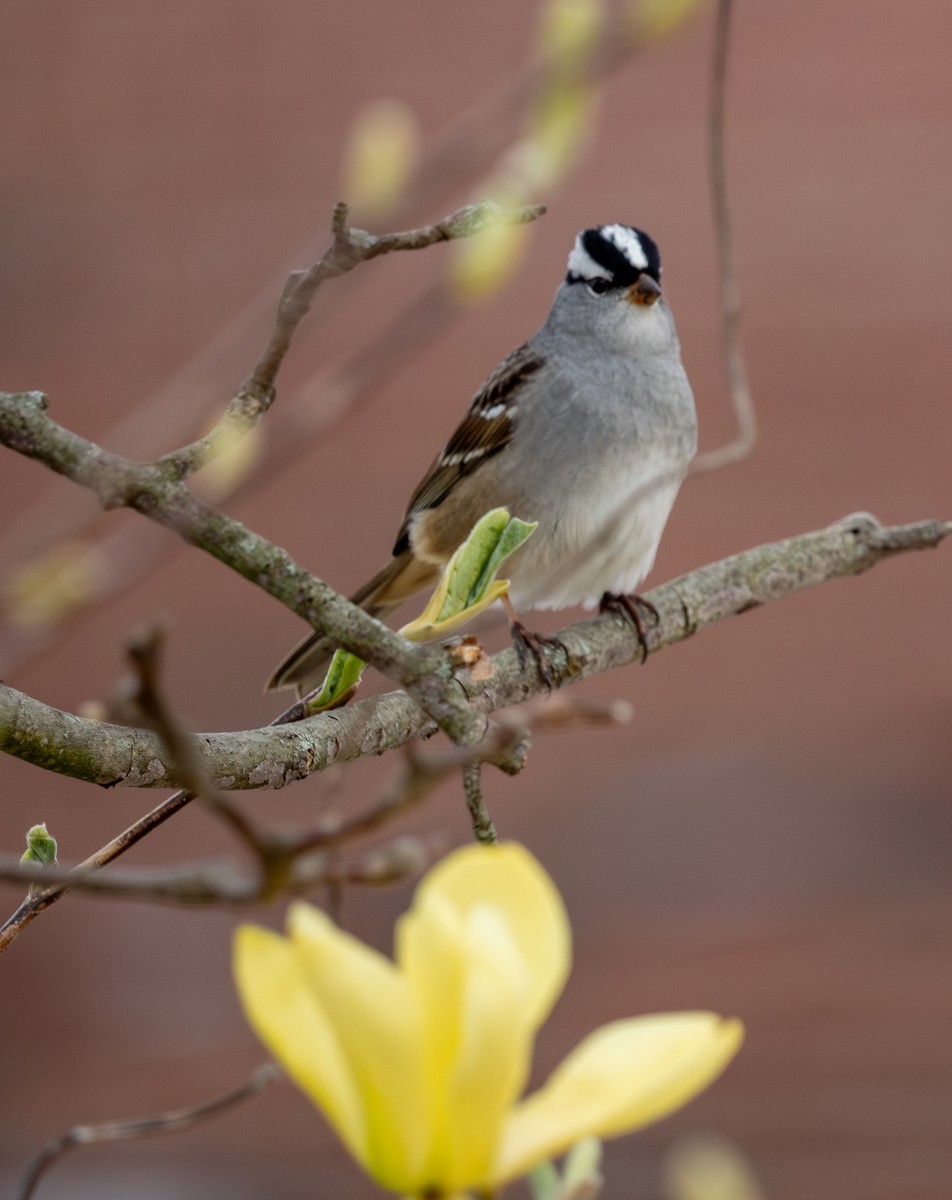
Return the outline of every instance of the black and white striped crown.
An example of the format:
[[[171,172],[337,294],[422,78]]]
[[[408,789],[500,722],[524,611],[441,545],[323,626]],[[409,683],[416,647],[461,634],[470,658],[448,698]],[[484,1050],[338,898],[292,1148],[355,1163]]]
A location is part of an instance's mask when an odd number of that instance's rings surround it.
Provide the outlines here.
[[[629,287],[644,272],[660,283],[661,265],[658,247],[651,237],[639,229],[620,224],[608,224],[585,230],[579,234],[568,259],[567,282],[590,282],[596,279],[605,279],[612,287]]]

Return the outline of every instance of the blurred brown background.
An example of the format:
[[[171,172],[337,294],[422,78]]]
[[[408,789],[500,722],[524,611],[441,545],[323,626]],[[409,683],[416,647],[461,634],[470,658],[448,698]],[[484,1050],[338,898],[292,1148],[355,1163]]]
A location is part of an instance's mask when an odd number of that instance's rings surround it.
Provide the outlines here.
[[[542,858],[566,896],[576,936],[576,973],[539,1045],[540,1074],[598,1022],[639,1011],[707,1007],[742,1016],[750,1032],[743,1054],[718,1085],[677,1118],[610,1147],[607,1197],[659,1200],[663,1153],[682,1132],[719,1132],[739,1145],[772,1200],[939,1200],[952,1194],[952,933],[949,548],[903,559],[725,624],[650,662],[585,685],[588,695],[631,698],[636,718],[625,728],[540,740],[521,778],[487,777],[487,797],[503,834],[523,840]],[[526,61],[537,9],[489,0],[481,4],[183,0],[135,6],[115,0],[11,0],[0,41],[0,328],[3,387],[45,389],[57,421],[142,459],[182,442],[244,376],[263,342],[283,276],[324,243],[349,124],[367,99],[394,95],[414,108],[429,141]],[[729,165],[747,349],[762,433],[755,455],[733,470],[688,482],[676,507],[653,579],[865,509],[887,522],[949,516],[952,232],[952,8],[940,0],[741,3],[737,5],[729,97]],[[710,11],[681,35],[612,76],[589,153],[531,234],[523,267],[509,287],[416,354],[338,425],[226,507],[345,590],[386,557],[409,491],[488,369],[544,317],[576,229],[605,220],[638,223],[658,238],[708,449],[732,434],[718,344],[717,284],[703,159]],[[234,915],[70,899],[39,918],[0,961],[3,1092],[0,1157],[7,1192],[29,1155],[69,1125],[181,1106],[233,1085],[262,1057],[236,1006],[227,968]],[[67,710],[108,693],[121,673],[123,636],[157,612],[171,616],[168,691],[194,729],[263,725],[275,709],[259,684],[301,630],[298,621],[213,562],[125,513],[104,516],[96,529],[125,553],[171,549],[156,572],[5,673],[6,681]],[[281,1085],[242,1110],[177,1137],[78,1153],[50,1173],[41,1197],[371,1196],[306,1102]],[[319,369],[343,360],[442,272],[449,252],[442,247],[366,266],[302,329],[266,427],[273,438]],[[154,794],[102,791],[2,761],[2,846],[16,850],[29,823],[48,820],[66,860],[85,855],[157,800]],[[59,504],[95,509],[90,498],[8,453],[0,477],[8,561],[28,558]],[[252,798],[253,811],[277,824],[373,799],[397,766],[389,760],[358,765],[335,796],[324,779]],[[187,811],[128,860],[143,863],[221,853],[224,836],[201,811]],[[410,890],[346,895],[348,924],[382,946]],[[469,836],[459,788],[450,785],[401,829],[442,832],[449,845]],[[464,187],[410,216],[425,222],[470,197]],[[152,397],[154,425],[116,426]]]

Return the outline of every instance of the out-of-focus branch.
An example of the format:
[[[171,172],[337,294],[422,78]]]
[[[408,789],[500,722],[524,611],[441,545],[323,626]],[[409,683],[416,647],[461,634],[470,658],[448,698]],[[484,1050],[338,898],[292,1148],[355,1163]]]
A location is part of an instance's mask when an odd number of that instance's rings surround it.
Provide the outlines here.
[[[740,339],[741,305],[735,270],[725,162],[725,99],[732,0],[718,0],[712,63],[708,126],[709,177],[720,278],[722,310],[722,338],[730,397],[738,425],[738,435],[732,442],[696,456],[690,468],[692,474],[709,472],[732,464],[744,458],[752,451],[756,438],[756,416]]]
[[[106,1142],[137,1139],[157,1134],[178,1132],[224,1112],[253,1097],[283,1075],[281,1068],[273,1062],[267,1062],[257,1067],[246,1082],[223,1094],[193,1106],[157,1115],[94,1125],[79,1125],[47,1144],[27,1168],[17,1196],[19,1200],[30,1200],[41,1177],[50,1166],[67,1151],[76,1147]]]
[[[23,866],[14,856],[0,855],[0,881],[15,883],[37,883],[61,895],[70,891],[119,898],[171,903],[183,906],[227,905],[232,906],[260,905],[279,895],[307,894],[321,887],[356,883],[377,884],[397,882],[424,869],[429,859],[424,846],[417,838],[402,837],[349,861],[336,861],[327,853],[308,850],[302,837],[300,848],[289,848],[283,862],[275,860],[273,870],[253,875],[240,872],[230,860],[184,864],[168,868],[111,869]],[[0,951],[6,947],[6,926],[0,933]]]
[[[164,745],[176,781],[191,798],[198,798],[224,822],[228,825],[262,865],[267,865],[267,848],[249,820],[231,804],[222,791],[212,785],[206,773],[196,739],[179,724],[161,689],[159,677],[160,658],[165,636],[163,628],[156,626],[136,634],[129,642],[126,651],[136,673],[137,685],[131,699],[131,706],[144,720],[145,725],[156,732]]]

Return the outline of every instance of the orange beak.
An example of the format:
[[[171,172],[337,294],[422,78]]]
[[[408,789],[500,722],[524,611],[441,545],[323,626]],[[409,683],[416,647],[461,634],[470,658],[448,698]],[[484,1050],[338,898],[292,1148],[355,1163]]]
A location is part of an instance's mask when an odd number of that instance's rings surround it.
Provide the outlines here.
[[[643,273],[634,284],[627,289],[627,299],[633,304],[647,307],[652,305],[661,297],[661,287],[650,275]]]

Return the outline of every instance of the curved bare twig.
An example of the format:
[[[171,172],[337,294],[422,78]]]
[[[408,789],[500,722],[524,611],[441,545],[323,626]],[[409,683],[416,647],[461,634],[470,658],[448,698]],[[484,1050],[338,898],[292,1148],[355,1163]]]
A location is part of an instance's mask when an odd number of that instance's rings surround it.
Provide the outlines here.
[[[738,435],[732,442],[696,456],[690,468],[690,474],[706,473],[733,464],[750,454],[756,441],[756,414],[747,376],[746,366],[740,339],[741,305],[735,269],[725,166],[725,100],[729,38],[733,0],[718,0],[712,66],[708,129],[709,174],[722,297],[722,338],[731,402],[738,422]]]
[[[274,1081],[283,1077],[283,1071],[275,1062],[267,1062],[256,1068],[246,1082],[227,1092],[193,1106],[157,1115],[94,1125],[79,1125],[47,1144],[27,1168],[18,1193],[18,1200],[29,1200],[33,1196],[40,1178],[53,1163],[69,1150],[81,1146],[113,1141],[132,1140],[163,1133],[177,1132],[226,1111],[255,1096]]]

